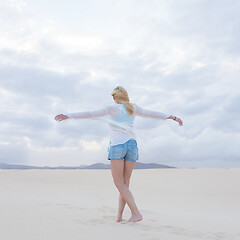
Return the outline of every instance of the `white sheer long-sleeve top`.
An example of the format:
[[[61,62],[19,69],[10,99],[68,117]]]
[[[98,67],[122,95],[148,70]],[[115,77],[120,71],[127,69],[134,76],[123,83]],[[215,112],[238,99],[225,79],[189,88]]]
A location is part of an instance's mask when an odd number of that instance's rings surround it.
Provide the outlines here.
[[[124,105],[122,104],[114,104],[108,105],[101,109],[93,111],[87,111],[74,113],[70,113],[64,114],[70,118],[89,118],[101,120],[105,121],[108,123],[111,130],[110,139],[110,145],[112,146],[124,143],[132,138],[136,139],[136,134],[134,130],[134,121],[136,116],[166,120],[170,115],[157,111],[148,110],[141,107],[134,103],[133,102],[134,109],[134,113],[131,115],[128,114]]]

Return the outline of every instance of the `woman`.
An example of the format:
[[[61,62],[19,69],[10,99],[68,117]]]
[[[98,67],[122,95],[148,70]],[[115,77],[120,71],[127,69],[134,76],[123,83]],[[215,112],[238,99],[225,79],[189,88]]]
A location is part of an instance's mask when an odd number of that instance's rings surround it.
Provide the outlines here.
[[[138,150],[135,132],[133,130],[133,125],[135,116],[148,117],[162,119],[172,119],[178,122],[181,127],[183,124],[181,119],[175,116],[169,115],[159,112],[147,110],[133,103],[130,103],[127,91],[122,87],[118,85],[111,94],[116,104],[106,106],[105,108],[99,110],[76,113],[61,114],[56,116],[54,120],[61,121],[70,118],[86,118],[101,119],[102,116],[110,115],[111,119],[104,120],[108,122],[111,129],[111,140],[109,144],[110,149],[108,154],[108,158],[111,162],[111,171],[114,183],[119,191],[119,202],[117,218],[116,222],[121,222],[125,204],[127,203],[131,211],[132,215],[127,222],[137,222],[143,219],[142,215],[137,207],[132,194],[129,189],[130,178],[132,173],[135,162],[139,159]]]

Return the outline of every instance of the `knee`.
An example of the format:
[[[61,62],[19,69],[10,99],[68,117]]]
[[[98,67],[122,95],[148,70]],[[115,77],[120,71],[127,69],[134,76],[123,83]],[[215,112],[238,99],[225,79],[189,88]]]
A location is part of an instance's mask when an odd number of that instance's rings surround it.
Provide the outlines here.
[[[114,182],[115,186],[119,189],[122,189],[124,186],[125,185],[124,180],[119,180],[118,179],[114,180]]]
[[[128,188],[129,186],[130,180],[128,179],[124,179],[124,183]]]

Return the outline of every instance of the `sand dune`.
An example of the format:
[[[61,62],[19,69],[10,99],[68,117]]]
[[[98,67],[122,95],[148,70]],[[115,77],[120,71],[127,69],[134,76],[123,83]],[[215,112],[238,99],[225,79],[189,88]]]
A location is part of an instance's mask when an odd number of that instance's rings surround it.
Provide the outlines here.
[[[113,183],[110,170],[0,170],[0,240],[51,240],[56,239],[60,240],[99,239],[123,239],[176,240],[215,239],[234,240],[240,239],[240,169],[150,169],[148,170],[134,170],[130,187],[139,208],[143,216],[143,221],[137,223],[123,224],[115,222],[117,208],[118,192]],[[124,218],[126,221],[130,216],[130,209],[126,206]]]

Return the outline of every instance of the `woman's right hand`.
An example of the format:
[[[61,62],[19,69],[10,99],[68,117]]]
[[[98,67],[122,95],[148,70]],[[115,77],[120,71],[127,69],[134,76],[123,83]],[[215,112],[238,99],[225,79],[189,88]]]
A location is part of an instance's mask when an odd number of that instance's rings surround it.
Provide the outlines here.
[[[65,115],[61,114],[60,114],[56,116],[55,119],[56,121],[60,121],[68,119],[69,117]]]
[[[179,126],[182,126],[183,124],[182,120],[180,118],[176,118],[175,122],[176,120],[179,124]]]

